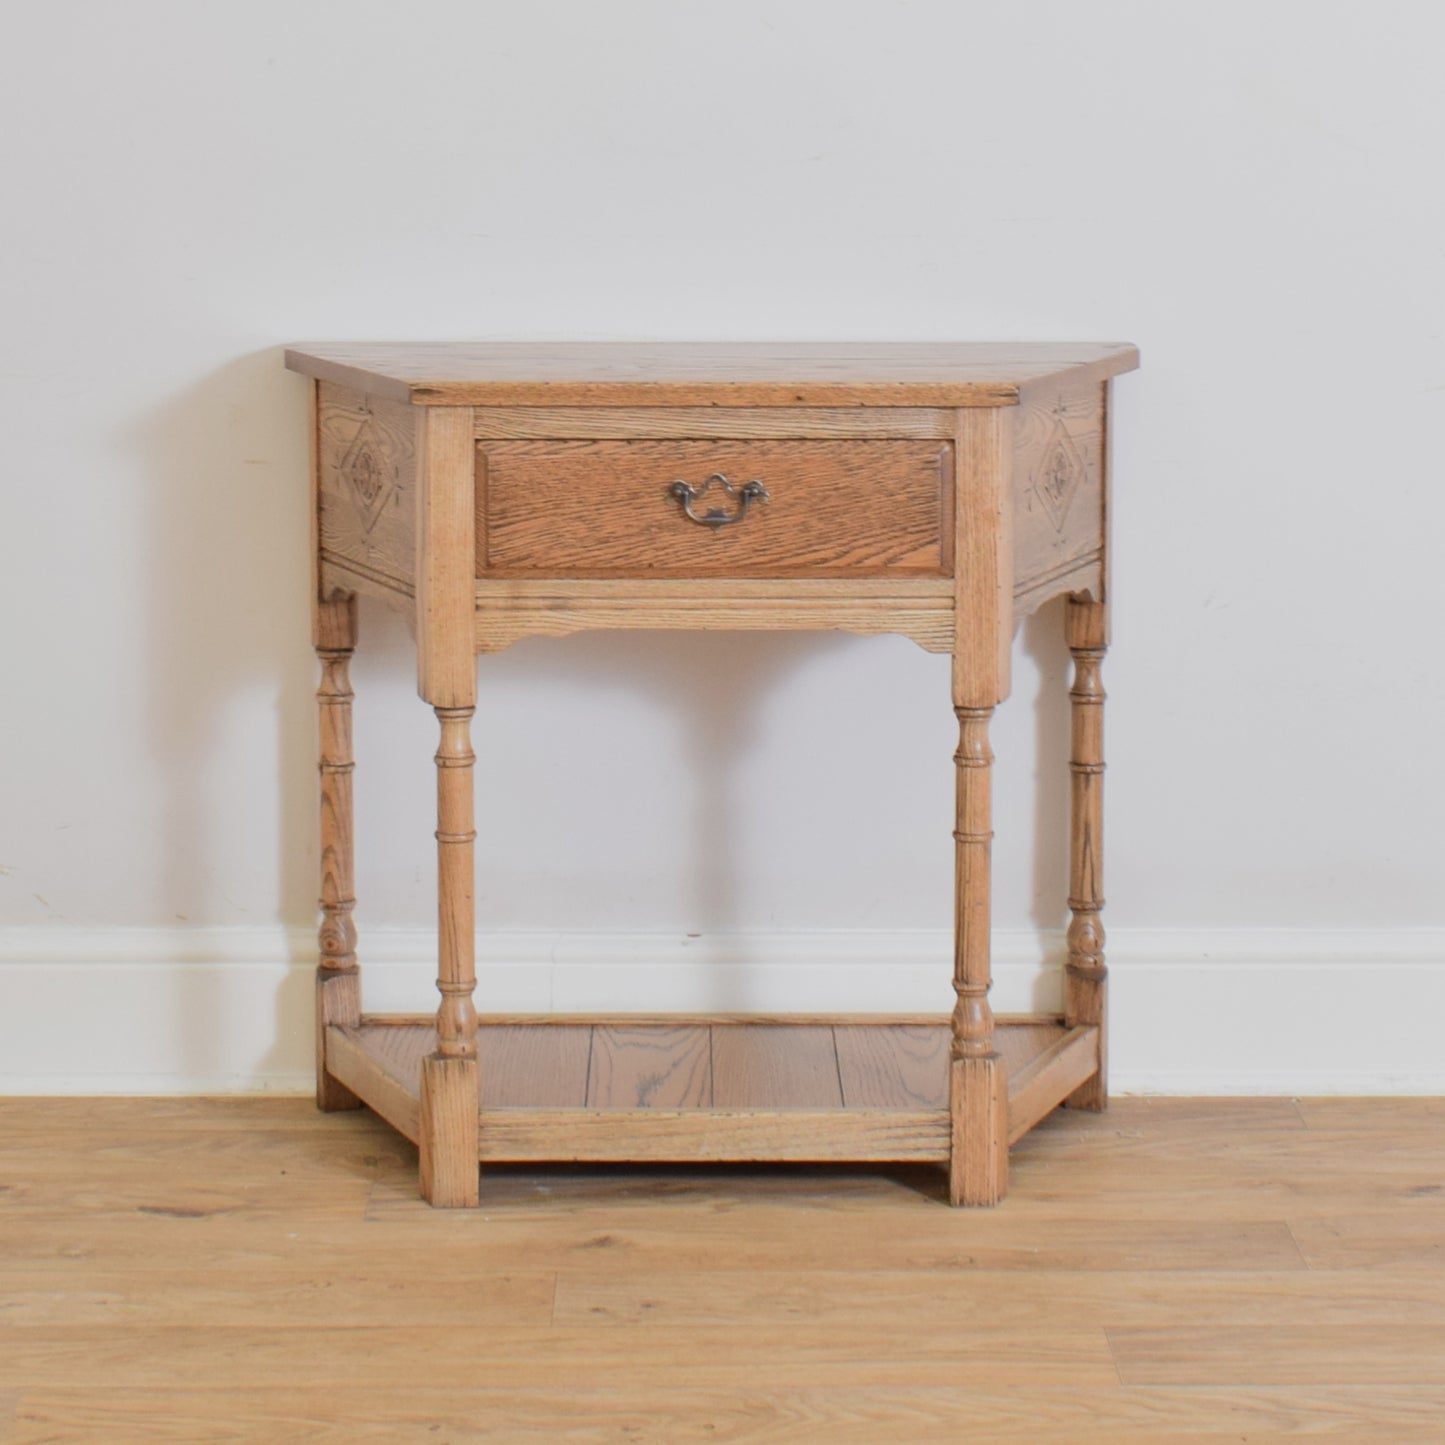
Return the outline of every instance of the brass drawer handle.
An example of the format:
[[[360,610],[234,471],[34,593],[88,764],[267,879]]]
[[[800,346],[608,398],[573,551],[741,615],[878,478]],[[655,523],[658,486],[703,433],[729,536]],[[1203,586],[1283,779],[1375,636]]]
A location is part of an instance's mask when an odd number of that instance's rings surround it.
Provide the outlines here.
[[[771,497],[761,480],[750,480],[740,488],[734,487],[723,473],[713,473],[696,489],[680,478],[671,484],[668,493],[679,501],[686,516],[694,522],[716,531],[722,527],[743,520],[752,501],[767,502]],[[694,504],[703,498],[715,485],[720,487],[730,500],[738,501],[737,510],[729,512],[725,507],[715,507],[701,513],[694,509]]]

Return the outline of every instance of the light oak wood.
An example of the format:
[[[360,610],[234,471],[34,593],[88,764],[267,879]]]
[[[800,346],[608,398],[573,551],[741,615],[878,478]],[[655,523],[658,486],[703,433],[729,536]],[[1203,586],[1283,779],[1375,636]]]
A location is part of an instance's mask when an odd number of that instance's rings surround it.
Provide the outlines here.
[[[1012,430],[1006,413],[996,410],[959,412],[956,417],[955,554],[954,592],[956,625],[952,675],[954,708],[993,708],[1009,694],[1013,629],[1012,510],[1009,487],[1012,465]]]
[[[721,1109],[759,1107],[765,1100],[785,1109],[842,1109],[844,1105],[835,1029],[827,1025],[781,1025],[759,1028],[720,1027],[711,1029],[713,1105]]]
[[[1438,1432],[1431,1423],[1445,1408],[1445,1388],[1428,1386],[1256,1387],[1182,1387],[1145,1393],[1077,1381],[1028,1388],[1018,1384],[903,1386],[882,1382],[866,1387],[841,1383],[766,1391],[684,1382],[671,1387],[601,1383],[585,1392],[449,1385],[442,1408],[416,1388],[377,1386],[340,1391],[300,1386],[247,1390],[178,1386],[102,1392],[80,1386],[43,1388],[25,1396],[25,1434],[13,1437],[21,1445],[60,1440],[103,1440],[121,1445],[192,1445],[223,1421],[241,1438],[271,1445],[351,1445],[358,1440],[407,1445],[434,1441],[440,1428],[451,1445],[496,1441],[499,1420],[519,1438],[604,1440],[624,1429],[631,1439],[657,1445],[726,1439],[871,1442],[902,1441],[944,1445],[971,1437],[1011,1445],[1057,1440],[1076,1445],[1152,1445],[1175,1440],[1196,1445],[1235,1445],[1241,1440],[1275,1445],[1295,1434],[1327,1432],[1341,1439],[1437,1444]]]
[[[1106,1115],[1062,1111],[1015,1151],[1016,1190],[1007,1208],[959,1218],[915,1182],[932,1170],[821,1168],[491,1169],[486,1211],[438,1216],[414,1197],[412,1151],[369,1114],[318,1115],[308,1099],[2,1099],[0,1120],[0,1434],[9,1442],[328,1441],[543,1438],[671,1440],[1040,1441],[1138,1445],[1302,1438],[1437,1442],[1445,1405],[1442,1359],[1445,1117],[1440,1100],[1114,1100]]]
[[[417,456],[418,416],[425,416],[408,405],[323,381],[317,384],[315,426],[318,448],[316,459],[318,596],[337,586],[377,596],[393,605],[412,587],[417,539]]]
[[[435,758],[437,773],[437,827],[439,898],[439,975],[436,983],[442,996],[437,1015],[438,1052],[443,1058],[476,1058],[477,1015],[475,1010],[474,849],[475,840],[473,786],[475,757],[470,740],[471,708],[437,708],[441,739]]]
[[[953,1204],[992,1205],[1002,1199],[1007,1190],[1008,1102],[1005,1065],[994,1047],[994,1020],[987,996],[991,986],[990,933],[991,768],[993,757],[987,735],[992,708],[956,708],[960,726],[960,743],[955,758],[957,776],[954,1007],[949,1072],[949,1106],[953,1123],[949,1197]]]
[[[811,439],[862,438],[952,438],[954,414],[947,410],[898,407],[817,409],[800,407],[653,407],[477,407],[473,413],[477,439],[533,439],[736,438]]]
[[[1064,376],[1026,386],[1012,415],[1013,451],[1011,514],[1014,520],[1013,565],[1019,597],[1027,600],[1019,616],[1066,590],[1057,584],[1068,577],[1080,591],[1076,574],[1087,570],[1095,587],[1104,554],[1104,493],[1106,474],[1104,447],[1106,383]]]
[[[1138,366],[1138,351],[1126,344],[1054,343],[716,344],[662,343],[345,343],[308,343],[286,350],[286,364],[292,369],[371,394],[420,405],[462,406],[893,407],[994,407],[1016,405],[1024,387],[1060,374],[1098,381]]]
[[[713,1091],[710,1031],[706,1026],[675,1027],[647,1027],[609,1026],[594,1028],[587,1085],[587,1104],[593,1109],[711,1109],[713,1102]]]
[[[438,1054],[423,1059],[418,1114],[418,1143],[420,1190],[427,1202],[438,1207],[468,1207],[479,1203],[479,1173],[474,1145],[477,1125],[478,1069],[476,1058]]]
[[[896,1029],[938,1031],[946,1037],[949,1019],[947,1014],[863,1013],[742,1012],[662,1013],[597,1011],[581,1014],[560,1012],[552,1013],[479,1014],[479,1027],[498,1026],[571,1030],[579,1026],[624,1027],[672,1027],[695,1025],[717,1029],[732,1026],[826,1026],[836,1030],[875,1025]],[[1018,1053],[1021,1060],[1032,1056],[1039,1039],[1049,1036],[1039,1047],[1046,1047],[1063,1027],[1063,1015],[1047,1013],[995,1013],[995,1022],[1029,1037]],[[363,1024],[378,1027],[432,1027],[433,1016],[424,1014],[364,1013]]]
[[[327,1066],[336,1079],[411,1142],[416,1143],[421,1135],[420,1096],[421,1065],[427,1054],[435,1050],[436,1036],[434,1028],[425,1029],[426,1051],[418,1054],[412,1068],[398,1067],[393,1051],[385,1045],[379,1048],[370,1030],[330,1028],[327,1039]],[[402,1030],[387,1030],[399,1034]]]
[[[1072,1103],[1077,1099],[1079,1089],[1099,1074],[1101,1037],[1098,1027],[1080,1026],[1071,1029],[1048,1049],[1017,1069],[1008,1069],[1008,1143],[1015,1143],[1067,1098]]]
[[[473,613],[475,561],[474,543],[475,507],[471,410],[464,408],[437,408],[422,413],[418,426],[418,515],[415,571],[419,694],[435,707],[460,708],[475,706],[476,673]]]
[[[951,653],[955,636],[952,579],[901,576],[839,580],[714,579],[628,580],[625,586],[614,580],[572,579],[549,581],[479,579],[476,586],[476,644],[479,651],[497,651],[529,636],[561,636],[589,629],[636,628],[662,630],[790,630],[837,629],[867,635],[895,633],[907,636],[929,651]]]
[[[1068,958],[1066,964],[1066,1017],[1070,1025],[1090,1025],[1098,1031],[1098,1056],[1095,1071],[1069,1098],[1071,1106],[1099,1110],[1107,1105],[1107,1047],[1105,933],[1101,919],[1103,838],[1103,714],[1106,695],[1099,675],[1108,639],[1107,607],[1101,603],[1073,597],[1067,607],[1067,634],[1076,672],[1071,690],[1071,778]]]
[[[1138,364],[1128,345],[346,345],[289,351],[287,364],[314,379],[314,629],[323,664],[323,958],[317,1005],[319,1097],[327,1109],[367,1101],[419,1146],[424,1195],[435,1202],[472,1203],[480,1158],[717,1158],[946,1160],[951,1203],[996,1204],[1008,1187],[1008,1147],[1065,1100],[1095,1110],[1105,1104],[1100,665],[1107,634],[1110,378]],[[952,657],[951,693],[961,732],[956,760],[954,1009],[948,1028],[908,1021],[583,1019],[568,1029],[499,1018],[476,1046],[471,718],[476,704],[476,656],[524,639],[600,627],[828,629],[899,634]],[[438,716],[438,1011],[434,1024],[362,1015],[352,915],[349,659],[357,594],[381,596],[405,615],[416,633],[419,690]],[[1075,658],[1067,1025],[1002,1026],[990,1012],[991,713],[1008,694],[1012,635],[1019,616],[1061,592],[1070,595],[1070,646]],[[719,484],[702,496],[677,496],[674,482],[700,487],[715,472],[768,489],[748,502]]]
[[[952,1124],[949,1195],[952,1204],[994,1205],[1004,1198],[1008,1187],[1008,1091],[1006,1067],[994,1047],[994,1022],[988,996],[991,985],[991,750],[987,733],[994,706],[1008,694],[1012,620],[1012,544],[1008,495],[1012,461],[1012,429],[1003,411],[959,411],[957,437],[955,612],[957,621],[952,670],[953,705],[961,729],[956,764],[954,1008],[949,1073],[949,1101]]]
[[[940,574],[951,572],[952,452],[948,441],[880,440],[866,437],[839,441],[546,440],[481,442],[477,450],[477,574],[486,577],[733,577]],[[754,480],[766,487],[766,499],[747,504],[715,485],[693,507],[699,515],[715,510],[736,519],[713,529],[692,519],[668,489],[679,480],[699,490],[718,475],[737,489]]]
[[[596,1162],[890,1162],[907,1161],[944,1163],[949,1153],[949,1121],[946,1111],[768,1109],[688,1107],[679,1109],[648,1107],[642,1120],[636,1110],[482,1110],[479,1127],[479,1155],[486,1162],[581,1160]]]
[[[482,1161],[591,1160],[645,1159],[778,1160],[949,1160],[951,1024],[940,1020],[909,1024],[887,1019],[657,1017],[591,1021],[493,1018],[476,1030],[482,1079],[477,1154]],[[1097,1031],[1028,1017],[996,1023],[991,1087],[1008,1087],[999,1137],[1016,1139],[1059,1104],[1097,1064]],[[428,1061],[438,1056],[438,1033],[429,1023],[408,1017],[333,1031],[329,1054],[341,1079],[407,1136],[423,1139],[423,1075]]]
[[[355,923],[353,770],[351,714],[353,697],[347,668],[356,642],[356,602],[354,594],[316,603],[313,628],[323,672],[318,690],[319,729],[321,910],[315,1011],[318,1107],[326,1111],[359,1107],[359,1099],[327,1071],[326,1033],[330,1025],[349,1026],[359,1022],[361,1004],[356,952],[357,938]]]

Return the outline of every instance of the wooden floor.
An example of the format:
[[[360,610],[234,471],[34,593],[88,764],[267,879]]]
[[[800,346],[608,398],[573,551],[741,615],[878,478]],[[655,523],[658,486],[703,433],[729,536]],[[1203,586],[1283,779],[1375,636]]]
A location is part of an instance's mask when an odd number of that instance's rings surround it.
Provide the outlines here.
[[[948,1210],[940,1171],[924,1166],[490,1169],[481,1210],[433,1212],[415,1199],[415,1149],[369,1113],[320,1115],[304,1100],[9,1100],[0,1100],[0,1439],[9,1442],[297,1442],[629,1441],[1066,1441],[1086,1445],[1322,1439],[1354,1442],[1445,1441],[1445,1100],[1119,1100],[1107,1115],[1055,1113],[1014,1149],[1013,1195],[998,1211]]]

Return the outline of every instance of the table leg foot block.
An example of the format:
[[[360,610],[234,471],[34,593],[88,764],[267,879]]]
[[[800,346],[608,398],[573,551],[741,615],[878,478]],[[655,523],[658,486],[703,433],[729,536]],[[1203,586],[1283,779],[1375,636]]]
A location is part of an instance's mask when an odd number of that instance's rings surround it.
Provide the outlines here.
[[[420,1183],[422,1196],[432,1205],[442,1207],[467,1207],[479,1204],[479,1170],[477,1151],[478,1060],[434,1055],[422,1061],[419,1108]]]

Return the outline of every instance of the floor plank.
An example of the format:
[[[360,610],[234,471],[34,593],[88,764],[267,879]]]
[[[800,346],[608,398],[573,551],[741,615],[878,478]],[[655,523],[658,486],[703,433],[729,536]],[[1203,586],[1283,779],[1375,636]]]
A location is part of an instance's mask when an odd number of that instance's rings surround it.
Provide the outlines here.
[[[823,1324],[864,1317],[880,1329],[902,1331],[985,1320],[1010,1329],[1053,1328],[1066,1324],[1165,1329],[1183,1320],[1194,1326],[1242,1327],[1365,1326],[1409,1323],[1435,1330],[1445,1329],[1445,1275],[1361,1272],[1340,1275],[1317,1271],[1169,1271],[969,1270],[940,1275],[903,1271],[815,1270],[765,1274],[754,1271],[681,1271],[590,1274],[580,1269],[558,1275],[554,1319],[560,1324],[659,1326],[675,1329],[748,1320],[763,1324]]]
[[[5,1327],[104,1325],[111,1328],[187,1327],[191,1328],[297,1326],[350,1329],[382,1306],[391,1325],[546,1326],[553,1320],[556,1278],[553,1272],[525,1271],[495,1275],[464,1269],[446,1275],[426,1271],[419,1259],[391,1260],[383,1254],[365,1258],[352,1254],[329,1260],[323,1255],[269,1262],[264,1269],[167,1267],[165,1263],[61,1272],[45,1265],[11,1266],[0,1279],[0,1319]]]
[[[1391,1134],[1421,1129],[1437,1140],[1445,1136],[1445,1096],[1405,1096],[1385,1099],[1378,1097],[1322,1097],[1297,1099],[1292,1102],[1306,1128],[1314,1129],[1352,1129],[1377,1134],[1382,1131],[1382,1121],[1388,1120],[1385,1129]]]
[[[1342,1201],[1340,1212],[1299,1220],[1292,1228],[1305,1258],[1313,1269],[1408,1269],[1445,1272],[1445,1194],[1428,1185],[1429,1193],[1395,1203],[1391,1209],[1349,1214],[1350,1200]]]
[[[1116,1100],[1105,1115],[1055,1112],[1015,1150],[1011,1197],[996,1211],[950,1211],[937,1167],[488,1167],[481,1209],[434,1212],[416,1198],[415,1151],[366,1111],[321,1116],[309,1099],[4,1101],[0,1106],[0,1437],[8,1442],[377,1441],[991,1441],[1118,1445],[1328,1439],[1439,1442],[1445,1411],[1445,1110],[1422,1100]],[[712,1083],[714,1053],[694,1041],[616,1075],[631,1094]]]
[[[233,1388],[303,1387],[324,1379],[338,1389],[355,1385],[399,1387],[415,1384],[420,1366],[433,1378],[523,1389],[604,1390],[622,1379],[637,1387],[687,1381],[716,1388],[774,1389],[856,1383],[862,1378],[924,1387],[955,1384],[961,1358],[999,1385],[1049,1377],[1059,1383],[1115,1384],[1117,1375],[1102,1331],[1019,1332],[981,1327],[939,1329],[911,1338],[882,1335],[863,1321],[844,1327],[795,1331],[752,1326],[701,1328],[679,1337],[650,1331],[645,1352],[629,1331],[441,1326],[359,1326],[339,1332],[297,1327],[136,1327],[120,1331],[108,1326],[32,1327],[8,1331],[0,1355],[0,1390],[62,1388],[83,1377],[89,1387],[166,1389],[182,1378]]]
[[[57,1387],[27,1392],[9,1445],[51,1445],[57,1441],[104,1441],[108,1445],[192,1445],[199,1440],[258,1445],[350,1445],[353,1441],[419,1445],[465,1445],[522,1440],[673,1445],[744,1441],[754,1445],[837,1442],[847,1445],[954,1445],[964,1440],[1024,1445],[1058,1441],[1073,1445],[1240,1445],[1279,1445],[1303,1435],[1331,1440],[1438,1444],[1445,1390],[1433,1387],[1221,1388],[1130,1388],[1041,1382],[1020,1393],[970,1380],[945,1386],[901,1388],[869,1383],[808,1388],[718,1390],[686,1385],[660,1390],[621,1385],[585,1392],[502,1389],[353,1386],[347,1389],[279,1387],[254,1392],[172,1384],[152,1390]]]
[[[1129,1385],[1397,1385],[1445,1385],[1445,1325],[1376,1323],[1367,1330],[1349,1325],[1306,1324],[1287,1326],[1196,1326],[1189,1322],[1162,1328],[1118,1328],[1107,1331],[1122,1383]]]

